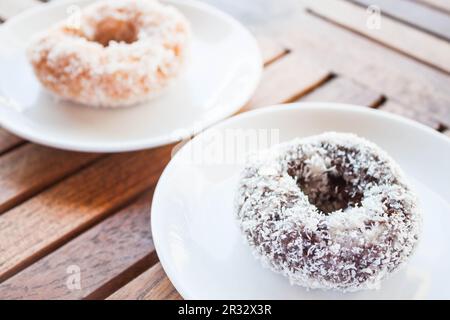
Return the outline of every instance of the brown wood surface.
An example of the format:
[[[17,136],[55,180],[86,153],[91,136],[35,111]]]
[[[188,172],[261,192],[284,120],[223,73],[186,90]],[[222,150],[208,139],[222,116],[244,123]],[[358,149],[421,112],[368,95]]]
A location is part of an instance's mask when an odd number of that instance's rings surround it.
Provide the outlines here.
[[[62,151],[29,143],[0,128],[0,299],[163,299],[181,299],[158,262],[150,231],[150,206],[156,181],[170,158],[173,146],[138,152],[104,155]],[[366,0],[285,0],[281,2],[274,0],[240,1],[206,0],[246,24],[255,35],[261,48],[265,65],[262,81],[253,97],[240,112],[273,104],[292,102],[330,101],[356,104],[402,115],[423,123],[450,137],[450,95],[449,60],[450,18],[446,0],[377,0],[368,2],[380,5],[383,11],[382,29],[377,32],[365,28]],[[0,5],[0,18],[7,19],[27,8],[39,4],[37,0],[1,0]],[[79,269],[80,289],[67,287],[68,269],[73,266]]]
[[[269,37],[260,34],[257,38],[258,43],[261,50],[263,60],[265,66],[266,66],[275,61],[279,59],[288,53],[288,49],[281,45],[276,40]]]
[[[411,28],[403,24],[388,17],[381,18],[380,29],[370,29],[366,27],[366,23],[368,15],[365,9],[351,3],[340,0],[329,0],[325,1],[307,0],[307,8],[316,14],[372,39],[412,57],[435,67],[447,73],[450,73],[450,47],[447,41],[440,39],[416,29]]]
[[[299,100],[301,102],[311,102],[332,101],[338,103],[344,103],[364,106],[373,107],[377,107],[382,103],[383,99],[382,95],[362,85],[357,83],[353,80],[342,77],[335,77],[324,85],[319,87]]]
[[[410,0],[420,4],[429,6],[429,7],[439,11],[442,11],[448,14],[450,14],[450,1],[446,0]]]
[[[164,166],[168,162],[171,146],[153,150],[113,155],[101,160],[25,202],[6,212],[0,216],[0,282],[36,260],[112,212],[138,194],[153,185],[157,180]]]
[[[328,79],[330,74],[327,70],[317,65],[301,60],[294,50],[282,58],[270,64],[264,71],[262,80],[254,96],[244,110],[262,106],[275,104],[283,102],[291,102],[298,98],[302,95],[310,91]]]
[[[6,154],[0,158],[0,213],[23,201],[39,191],[76,171],[90,163],[99,157],[99,155],[86,153],[69,152],[40,146],[33,144],[25,144]]]
[[[124,285],[138,274],[155,263],[156,257],[150,231],[150,206],[153,190],[146,192],[131,204],[98,224],[94,227],[11,278],[0,284],[0,299],[67,299],[102,298],[107,296],[117,289]],[[66,284],[68,275],[67,268],[74,265],[80,268],[80,274],[81,286],[79,290],[71,290]]]
[[[366,7],[372,5],[379,6],[384,15],[390,16],[399,20],[411,26],[418,28],[445,39],[446,40],[450,40],[450,22],[446,13],[435,10],[423,5],[420,1],[402,0],[348,0]],[[440,2],[440,4],[445,6],[444,2],[449,2],[446,0],[434,0]]]
[[[159,262],[157,264],[142,274],[137,278],[107,298],[113,300],[153,300],[151,299],[177,300],[182,299],[167,277]]]
[[[297,19],[281,22],[276,26],[280,40],[285,43],[305,61],[317,64],[327,68],[337,74],[341,74],[389,97],[393,97],[403,105],[425,110],[437,121],[446,125],[450,125],[450,91],[446,88],[450,87],[450,77],[423,64],[365,38],[338,27],[334,24],[303,11],[299,11],[296,15]],[[292,30],[303,30],[303,32],[282,32],[288,28]]]
[[[0,129],[0,155],[23,143],[24,141],[20,138],[8,132],[1,128]]]
[[[441,127],[441,123],[434,118],[430,114],[427,110],[415,108],[417,107],[413,105],[407,106],[401,105],[397,102],[393,100],[387,100],[379,109],[390,112],[415,120],[433,128],[434,129],[438,129]]]

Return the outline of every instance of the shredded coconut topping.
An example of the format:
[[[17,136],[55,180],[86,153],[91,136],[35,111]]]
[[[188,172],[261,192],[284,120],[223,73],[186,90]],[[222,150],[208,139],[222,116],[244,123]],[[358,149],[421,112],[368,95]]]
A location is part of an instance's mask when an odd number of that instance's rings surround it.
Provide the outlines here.
[[[72,27],[63,22],[37,36],[31,44],[27,54],[39,79],[46,88],[61,97],[81,103],[93,106],[113,107],[132,105],[155,96],[168,86],[179,73],[185,58],[190,36],[190,29],[188,21],[176,8],[161,4],[155,0],[114,0],[110,1],[99,1],[83,9],[79,28]]]
[[[379,287],[380,281],[399,268],[412,253],[418,241],[421,227],[421,217],[415,196],[408,185],[399,167],[387,154],[374,144],[355,135],[331,132],[303,139],[299,139],[279,145],[251,157],[240,180],[237,198],[237,216],[242,232],[257,256],[265,266],[288,277],[291,283],[311,288],[334,289],[349,291]]]

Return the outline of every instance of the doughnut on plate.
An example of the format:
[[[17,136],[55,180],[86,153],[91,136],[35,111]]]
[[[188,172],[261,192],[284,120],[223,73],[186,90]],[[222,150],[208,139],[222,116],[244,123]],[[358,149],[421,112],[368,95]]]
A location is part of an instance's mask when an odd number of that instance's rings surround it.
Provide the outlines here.
[[[117,109],[102,109],[79,105],[58,99],[46,92],[36,78],[26,57],[26,49],[32,37],[36,34],[73,15],[76,10],[94,2],[90,0],[62,0],[40,5],[10,19],[0,27],[0,126],[28,140],[53,147],[78,151],[107,152],[129,151],[160,146],[186,138],[208,126],[231,115],[244,105],[253,93],[260,79],[262,68],[262,59],[256,40],[241,24],[226,14],[199,1],[191,0],[166,0],[160,2],[177,7],[191,23],[192,35],[188,56],[180,77],[158,97],[135,106]]]
[[[240,299],[450,299],[450,231],[450,184],[450,139],[418,123],[381,111],[358,106],[324,103],[299,103],[265,108],[237,116],[209,129],[195,138],[177,153],[166,168],[158,183],[153,200],[152,211],[152,232],[158,255],[167,274],[176,288],[184,298]],[[404,267],[382,282],[380,289],[345,293],[334,290],[325,291],[320,289],[308,290],[300,286],[290,285],[287,278],[264,267],[252,254],[252,248],[244,241],[236,219],[235,200],[239,180],[248,152],[264,149],[274,144],[319,134],[330,131],[353,133],[375,143],[389,154],[401,167],[418,197],[423,217],[422,233],[416,250]]]

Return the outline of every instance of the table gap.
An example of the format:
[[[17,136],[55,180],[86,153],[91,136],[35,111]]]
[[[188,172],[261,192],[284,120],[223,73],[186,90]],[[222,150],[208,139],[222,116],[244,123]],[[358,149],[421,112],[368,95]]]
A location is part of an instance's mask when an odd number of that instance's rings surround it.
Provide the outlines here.
[[[291,103],[295,102],[300,99],[304,96],[310,93],[324,85],[325,85],[330,81],[336,77],[336,74],[335,74],[331,72],[330,73],[318,82],[309,88],[295,95],[294,95],[282,103],[286,104],[287,103]]]
[[[412,2],[417,3],[423,6],[431,9],[445,14],[450,15],[450,10],[443,8],[426,1],[420,0],[406,0]]]
[[[443,133],[449,130],[449,127],[444,124],[440,123],[439,124],[437,130],[438,131],[442,133]]]
[[[390,18],[398,22],[411,27],[415,29],[419,30],[432,36],[446,41],[450,40],[449,36],[444,35],[425,27],[418,25],[417,22],[403,18],[392,13],[387,10],[383,10],[382,15]],[[366,5],[365,1],[359,0],[345,0],[365,9],[368,7],[368,2]],[[407,1],[421,5],[426,8],[429,7],[422,4],[424,3],[420,1],[413,1],[405,0]],[[446,14],[448,13],[432,9],[438,13],[442,13]],[[372,3],[375,5],[377,3]]]
[[[22,140],[23,141],[19,141],[15,144],[11,145],[11,146],[0,151],[0,156],[2,156],[17,149],[21,147],[23,147],[29,143],[28,141]]]
[[[273,57],[265,62],[264,63],[264,67],[266,67],[275,62],[290,54],[292,51],[292,50],[288,48],[284,48],[284,50],[279,54]]]
[[[136,262],[117,276],[113,278],[109,279],[109,281],[82,299],[85,300],[103,300],[105,299],[126,285],[138,277],[146,271],[157,264],[159,260],[156,253],[156,249],[155,251],[150,252],[149,255]]]
[[[387,97],[386,96],[382,94],[383,95],[380,95],[379,99],[377,99],[374,103],[369,106],[370,108],[377,109],[381,106],[387,101]]]
[[[305,12],[323,21],[331,24],[335,26],[348,31],[354,34],[369,40],[379,45],[389,49],[398,53],[408,58],[418,62],[443,74],[449,76],[450,72],[442,69],[437,66],[430,63],[417,58],[406,52],[398,49],[392,46],[375,39],[369,37],[363,33],[356,30],[350,28],[326,17],[320,14],[309,8],[305,8]]]
[[[117,212],[125,208],[130,205],[146,192],[155,187],[153,184],[150,188],[146,188],[143,192],[139,192],[120,204],[107,210],[101,215],[97,217],[91,221],[72,230],[62,237],[53,243],[31,255],[21,263],[17,264],[17,266],[7,271],[4,275],[0,277],[0,283],[1,283],[22,271],[34,263],[55,251],[71,241],[96,225],[100,223]],[[101,157],[104,159],[105,157]]]
[[[17,198],[10,204],[2,204],[3,207],[0,208],[0,215],[15,207],[20,205],[32,198],[45,191],[57,185],[61,182],[72,176],[77,174],[88,167],[105,158],[106,158],[107,154],[103,154],[92,160],[82,165],[78,168],[73,171],[68,172],[59,177],[52,181],[48,185],[44,185],[35,189],[36,190],[31,190],[27,193]],[[24,142],[20,147],[25,146],[29,142]]]

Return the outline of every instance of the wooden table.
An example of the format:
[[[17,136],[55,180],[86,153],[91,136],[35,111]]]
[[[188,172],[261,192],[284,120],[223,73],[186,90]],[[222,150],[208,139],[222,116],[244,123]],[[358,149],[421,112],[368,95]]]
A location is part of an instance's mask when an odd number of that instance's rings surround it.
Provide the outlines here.
[[[149,210],[155,185],[170,156],[173,145],[139,152],[106,155],[69,152],[49,148],[28,142],[0,129],[0,299],[177,299],[181,298],[171,284],[158,261],[152,240]],[[414,119],[447,135],[450,127],[450,0],[444,0],[257,0],[248,1],[208,0],[214,5],[231,14],[248,26],[258,39],[264,56],[265,66],[262,82],[250,102],[243,107],[243,111],[278,103],[297,101],[329,101],[351,103],[396,113]],[[5,20],[25,9],[40,4],[38,0],[1,0],[0,17]],[[381,29],[377,29],[377,23],[366,9],[368,4],[377,4],[382,10]]]

